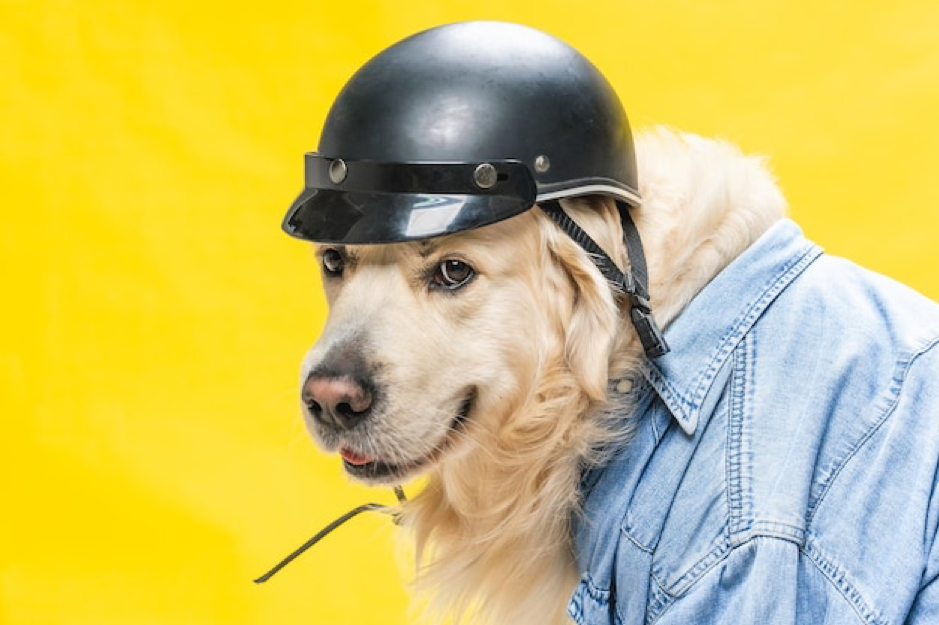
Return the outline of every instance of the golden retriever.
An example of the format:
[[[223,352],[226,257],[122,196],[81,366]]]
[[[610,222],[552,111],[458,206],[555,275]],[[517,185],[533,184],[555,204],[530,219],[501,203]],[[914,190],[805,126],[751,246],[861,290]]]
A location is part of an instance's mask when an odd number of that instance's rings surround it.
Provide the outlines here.
[[[458,616],[470,612],[489,623],[540,624],[565,622],[564,609],[577,580],[570,525],[581,500],[579,486],[583,470],[603,460],[604,451],[629,441],[630,393],[643,353],[627,312],[586,253],[537,208],[488,227],[422,241],[386,245],[316,246],[330,312],[323,333],[302,364],[305,424],[325,451],[339,453],[349,474],[368,483],[394,485],[426,473],[426,487],[399,510],[400,520],[417,542],[418,588],[427,591],[435,613]],[[760,159],[745,156],[729,144],[659,129],[638,134],[636,144],[643,207],[631,211],[645,247],[655,319],[665,328],[708,281],[785,214],[785,201]],[[627,262],[619,217],[610,199],[594,196],[562,201],[565,210],[623,267]]]

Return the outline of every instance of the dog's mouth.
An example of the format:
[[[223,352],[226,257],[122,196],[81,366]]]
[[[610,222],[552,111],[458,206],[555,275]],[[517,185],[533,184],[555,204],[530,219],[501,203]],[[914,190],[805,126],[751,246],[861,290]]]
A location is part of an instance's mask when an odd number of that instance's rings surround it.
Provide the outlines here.
[[[455,438],[463,432],[472,410],[476,394],[474,390],[470,390],[463,401],[457,414],[447,428],[447,434],[442,441],[427,454],[416,460],[400,463],[388,463],[371,457],[346,447],[340,448],[340,456],[342,457],[345,470],[351,475],[361,479],[379,481],[399,480],[411,476],[423,468],[433,463],[451,446]]]

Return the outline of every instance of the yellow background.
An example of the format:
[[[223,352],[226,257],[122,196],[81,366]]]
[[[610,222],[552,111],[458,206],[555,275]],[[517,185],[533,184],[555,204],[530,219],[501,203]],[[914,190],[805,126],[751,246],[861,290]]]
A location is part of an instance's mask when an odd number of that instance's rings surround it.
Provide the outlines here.
[[[242,2],[0,0],[0,258],[3,280],[0,326],[0,502],[0,622],[18,624],[407,623],[406,595],[396,569],[390,523],[382,516],[357,519],[262,587],[250,581],[334,517],[360,502],[391,497],[347,483],[336,458],[319,456],[300,425],[295,388],[299,361],[325,317],[309,248],[278,231],[282,213],[303,184],[302,153],[315,147],[325,111],[346,78],[369,56],[409,33],[443,22],[485,17],[525,22],[562,37],[593,59],[617,87],[636,127],[659,122],[740,142],[747,150],[768,154],[803,228],[831,252],[847,255],[939,298],[936,169],[939,165],[939,4],[932,0],[731,2],[616,0],[391,1],[333,0]]]

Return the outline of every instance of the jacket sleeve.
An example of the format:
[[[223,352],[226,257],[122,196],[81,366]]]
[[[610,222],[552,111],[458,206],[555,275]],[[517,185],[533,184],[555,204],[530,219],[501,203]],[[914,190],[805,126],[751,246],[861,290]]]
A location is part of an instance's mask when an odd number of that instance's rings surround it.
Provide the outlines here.
[[[784,625],[837,623],[841,625],[873,623],[878,620],[860,594],[840,575],[838,570],[800,542],[778,536],[759,535],[732,549],[715,563],[688,588],[673,589],[674,597],[656,622],[662,625],[695,623],[750,625]]]

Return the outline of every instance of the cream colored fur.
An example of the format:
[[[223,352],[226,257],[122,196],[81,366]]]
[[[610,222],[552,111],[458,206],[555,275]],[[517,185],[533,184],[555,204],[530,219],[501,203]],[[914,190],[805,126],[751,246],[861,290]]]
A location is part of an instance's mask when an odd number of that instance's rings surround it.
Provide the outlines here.
[[[400,510],[403,524],[416,541],[418,562],[416,586],[430,598],[433,613],[451,616],[472,613],[474,622],[544,625],[565,622],[565,604],[577,580],[569,525],[582,497],[577,488],[583,468],[602,461],[604,451],[628,442],[630,397],[606,398],[610,380],[635,378],[642,351],[624,309],[587,255],[539,211],[535,209],[505,222],[430,242],[348,248],[348,266],[342,279],[323,278],[331,311],[323,334],[304,362],[304,375],[337,349],[355,346],[373,367],[381,386],[381,406],[364,432],[342,437],[325,432],[307,416],[309,430],[329,452],[349,445],[361,453],[410,468],[404,477],[426,473],[426,487]],[[632,212],[646,250],[654,314],[660,325],[667,326],[711,279],[785,213],[785,201],[760,160],[747,157],[728,144],[657,129],[636,137],[643,207]],[[618,217],[610,200],[594,197],[565,201],[564,208],[622,267],[627,264]],[[453,293],[427,290],[428,270],[445,258],[456,258],[471,264],[478,274],[471,284]],[[468,389],[475,397],[468,422],[456,432],[450,428]]]

